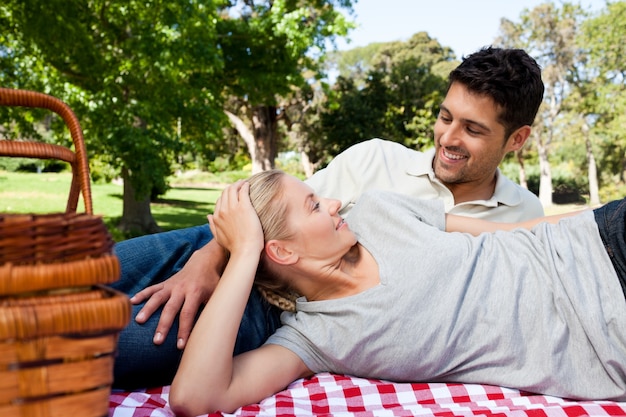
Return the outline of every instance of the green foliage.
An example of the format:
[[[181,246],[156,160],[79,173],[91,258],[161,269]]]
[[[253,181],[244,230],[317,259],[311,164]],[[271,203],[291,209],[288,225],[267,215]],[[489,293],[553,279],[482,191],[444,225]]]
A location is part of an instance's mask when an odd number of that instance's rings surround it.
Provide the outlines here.
[[[588,193],[588,183],[586,175],[580,175],[580,169],[576,169],[571,162],[560,164],[552,168],[553,190],[553,200],[555,204],[576,203],[585,203],[584,195]],[[540,177],[540,170],[538,164],[526,164],[525,171],[528,189],[538,196],[539,191]],[[510,161],[502,164],[500,168],[503,174],[514,182],[519,182],[519,164]]]
[[[250,159],[248,155],[242,152],[237,153],[232,155],[227,155],[219,156],[212,161],[207,164],[207,169],[209,172],[218,173],[229,171],[243,170],[245,167],[250,165]]]
[[[419,62],[432,70],[435,75],[446,79],[449,73],[459,63],[455,60],[453,51],[448,47],[441,46],[436,39],[431,38],[426,32],[418,32],[406,41],[397,41],[382,43],[374,43],[344,51],[331,53],[327,60],[327,65],[337,70],[340,76],[354,79],[358,88],[363,87],[370,71],[375,70],[388,70],[392,67],[408,62]]]
[[[321,119],[322,128],[326,135],[326,142],[331,155],[335,155],[355,143],[375,137],[385,137],[384,122],[388,101],[386,89],[379,74],[373,73],[367,81],[367,87],[358,90],[352,79],[339,77],[333,90],[329,95],[328,110],[322,114]]]
[[[600,191],[600,200],[606,202],[623,199],[626,194],[626,184],[621,180],[615,180],[607,183]]]
[[[31,161],[27,158],[18,158],[4,157],[0,157],[0,170],[4,171],[13,172],[19,170],[20,166]]]
[[[91,158],[89,162],[91,179],[93,183],[102,184],[108,183],[112,181],[116,178],[120,177],[119,171],[114,168],[107,160],[105,156],[97,155],[95,157]]]
[[[353,48],[345,51],[335,51],[329,54],[327,58],[326,64],[329,69],[337,72],[340,77],[353,79],[358,87],[363,87],[367,72],[374,67],[374,57],[377,56],[379,50],[384,47],[384,43],[372,43],[365,46]]]
[[[370,67],[363,79],[359,81],[360,72],[367,66],[362,62],[357,62],[354,76],[339,76],[334,86],[328,93],[327,101],[323,105],[320,121],[323,133],[325,148],[331,157],[355,143],[377,137],[397,141],[417,150],[432,145],[433,127],[438,112],[438,108],[447,87],[447,79],[433,72],[433,66],[451,60],[449,49],[441,47],[423,32],[415,35],[407,43],[397,42],[375,45],[376,56],[367,62]]]
[[[622,171],[626,163],[626,79],[625,75],[626,61],[626,2],[621,1],[610,4],[598,15],[584,22],[578,41],[586,56],[584,72],[586,89],[580,93],[585,100],[585,114],[589,114],[593,127],[596,149],[600,151],[598,161],[603,170],[601,179],[607,186],[617,190],[622,189],[614,183],[615,176],[624,182]]]
[[[295,152],[285,152],[280,154],[279,155],[276,165],[277,168],[282,170],[303,180],[306,178],[302,169],[302,163],[300,154]]]
[[[319,1],[311,2],[287,0],[244,2],[237,11],[222,15],[217,24],[218,39],[224,63],[224,83],[229,93],[246,101],[251,106],[264,105],[273,106],[277,104],[276,96],[287,95],[294,86],[301,87],[306,83],[303,74],[305,70],[318,71],[321,60],[314,60],[313,56],[318,55],[325,50],[326,39],[345,34],[351,26],[339,9],[351,7],[351,1]]]
[[[0,170],[11,172],[61,172],[70,170],[70,165],[62,161],[44,159],[24,158],[0,157]]]
[[[0,5],[0,21],[4,30],[0,34],[0,84],[50,93],[68,103],[81,119],[90,154],[110,163],[113,171],[123,173],[138,201],[144,201],[147,195],[162,192],[167,189],[166,179],[185,154],[211,161],[226,150],[222,143],[226,118],[223,112],[225,97],[233,94],[249,106],[275,106],[279,95],[286,95],[305,84],[304,70],[316,70],[328,38],[346,34],[351,25],[341,13],[341,9],[351,10],[352,0],[296,1],[292,0],[256,1],[194,0],[186,2],[123,0],[68,1],[8,0]],[[11,110],[6,110],[5,125],[13,127],[17,137],[34,136],[28,129],[40,117],[30,112],[17,115]],[[111,175],[99,166],[94,173],[98,179]]]
[[[221,89],[215,82],[221,63],[216,43],[215,24],[217,13],[215,2],[181,2],[99,1],[91,2],[55,0],[45,3],[35,0],[5,2],[3,9],[11,30],[9,34],[20,47],[17,54],[1,54],[4,68],[10,58],[19,62],[22,72],[5,73],[17,87],[34,88],[27,79],[39,79],[44,71],[54,74],[54,81],[46,86],[49,93],[66,101],[79,116],[90,153],[109,155],[109,161],[117,168],[125,167],[129,169],[131,181],[139,196],[148,194],[155,186],[162,188],[174,155],[181,150],[185,141],[206,141],[212,137],[205,132],[219,132],[219,123],[206,123],[221,118],[219,97]],[[181,131],[176,131],[179,125],[185,126]]]

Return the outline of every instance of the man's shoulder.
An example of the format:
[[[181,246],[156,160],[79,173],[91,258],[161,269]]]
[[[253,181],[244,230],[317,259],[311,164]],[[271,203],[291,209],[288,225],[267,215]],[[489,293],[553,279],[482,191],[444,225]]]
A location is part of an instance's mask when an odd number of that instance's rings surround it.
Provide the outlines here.
[[[513,221],[520,221],[537,217],[543,216],[544,212],[543,206],[538,196],[526,188],[500,173],[496,190],[493,197],[499,203],[500,208],[507,207],[508,215]]]
[[[376,150],[383,150],[393,152],[400,152],[415,153],[419,151],[411,149],[400,143],[385,139],[377,138],[373,138],[368,140],[362,141],[350,146],[345,152],[358,152]]]
[[[529,190],[518,183],[505,176],[502,172],[499,172],[498,183],[496,189],[496,195],[499,194],[505,195],[508,193],[512,193],[522,199],[528,201],[535,202],[540,205],[541,204],[538,196],[533,193]]]
[[[399,162],[400,161],[409,161],[411,165],[420,164],[422,160],[430,166],[432,157],[429,153],[412,149],[400,143],[389,140],[374,138],[353,145],[337,156],[351,159],[372,160],[383,160]]]

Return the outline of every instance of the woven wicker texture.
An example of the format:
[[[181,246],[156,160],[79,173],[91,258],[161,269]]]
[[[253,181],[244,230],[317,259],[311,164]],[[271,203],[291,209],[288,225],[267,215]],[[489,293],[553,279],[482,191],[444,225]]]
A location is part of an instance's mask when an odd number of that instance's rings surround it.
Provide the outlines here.
[[[69,129],[74,145],[74,151],[59,145],[31,142],[0,140],[0,155],[63,160],[71,164],[73,174],[66,212],[46,214],[0,214],[0,294],[10,294],[62,288],[69,286],[80,286],[111,283],[119,278],[119,267],[117,259],[111,254],[113,242],[100,216],[94,216],[86,148],[80,125],[74,113],[67,105],[56,98],[37,92],[0,88],[0,105],[49,109],[62,117]],[[79,199],[82,193],[85,213],[76,213]]]
[[[98,256],[110,252],[114,244],[100,217],[86,214],[64,213],[62,214],[46,214],[36,215],[32,214],[4,216],[0,213],[0,235],[3,239],[0,243],[0,263],[12,262],[16,264],[37,262],[52,263],[61,259],[68,261],[80,259],[90,256]]]
[[[54,97],[35,92],[0,88],[0,105],[44,108],[54,111],[61,116],[69,128],[75,151],[61,146],[30,142],[0,140],[0,155],[62,160],[70,163],[73,176],[65,212],[44,214],[0,214],[0,415],[44,417],[63,416],[99,417],[107,414],[117,337],[130,320],[131,308],[127,296],[103,286],[119,279],[120,263],[113,253],[113,242],[101,217],[93,214],[93,209],[86,150],[80,125],[69,107]],[[85,212],[77,213],[78,202],[82,194]]]
[[[87,334],[120,330],[127,324],[130,318],[130,313],[128,307],[128,300],[124,295],[100,288],[93,289],[76,287],[64,294],[48,294],[40,296],[7,298],[0,301],[0,340],[29,339],[42,336]]]
[[[0,214],[0,294],[10,294],[93,284],[107,284],[118,280],[120,271],[117,258],[112,255],[113,241],[100,216],[83,213],[59,213],[55,214]]]

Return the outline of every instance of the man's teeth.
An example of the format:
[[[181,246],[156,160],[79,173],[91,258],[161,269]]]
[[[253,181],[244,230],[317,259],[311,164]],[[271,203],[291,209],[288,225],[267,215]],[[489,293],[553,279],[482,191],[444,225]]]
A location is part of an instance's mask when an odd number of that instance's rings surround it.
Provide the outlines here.
[[[454,154],[451,154],[445,151],[444,150],[444,155],[448,158],[450,159],[457,160],[465,159],[465,156],[458,155]]]

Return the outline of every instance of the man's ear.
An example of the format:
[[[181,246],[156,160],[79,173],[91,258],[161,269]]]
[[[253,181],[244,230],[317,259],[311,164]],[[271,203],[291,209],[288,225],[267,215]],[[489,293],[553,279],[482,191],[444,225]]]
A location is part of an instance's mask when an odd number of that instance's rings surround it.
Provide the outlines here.
[[[529,137],[531,132],[531,126],[526,125],[519,128],[511,135],[509,139],[507,152],[516,151],[523,147],[523,146]]]
[[[283,242],[279,240],[271,240],[265,243],[265,251],[267,256],[274,262],[280,265],[290,265],[295,263],[298,259],[297,254],[292,250]]]

